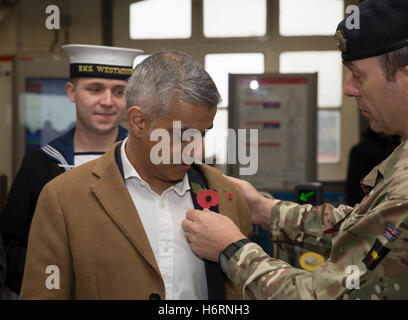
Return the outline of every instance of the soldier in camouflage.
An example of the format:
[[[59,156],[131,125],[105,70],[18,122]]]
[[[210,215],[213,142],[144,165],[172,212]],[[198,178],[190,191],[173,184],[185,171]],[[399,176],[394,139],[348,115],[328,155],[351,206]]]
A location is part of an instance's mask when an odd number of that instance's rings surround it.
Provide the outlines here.
[[[316,207],[278,200],[265,198],[246,181],[232,178],[243,194],[250,208],[253,222],[269,229],[273,242],[294,244],[326,256],[326,261],[312,271],[297,269],[285,262],[268,256],[257,244],[243,240],[243,236],[231,220],[208,211],[189,210],[182,225],[188,236],[192,250],[200,257],[220,262],[228,277],[242,288],[245,299],[408,299],[408,47],[408,0],[366,0],[360,6],[361,29],[348,29],[346,19],[339,24],[336,34],[336,44],[342,52],[343,61],[348,70],[343,92],[348,96],[355,97],[363,116],[367,118],[373,131],[400,135],[402,142],[390,156],[368,174],[361,184],[367,196],[354,208],[342,205],[336,208],[328,204]]]

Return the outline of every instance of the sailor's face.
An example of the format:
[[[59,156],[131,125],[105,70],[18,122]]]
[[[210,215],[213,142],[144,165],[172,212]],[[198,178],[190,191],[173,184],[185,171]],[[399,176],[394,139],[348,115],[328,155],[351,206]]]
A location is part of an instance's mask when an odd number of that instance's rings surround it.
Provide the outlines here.
[[[123,80],[96,78],[78,78],[75,84],[69,82],[66,88],[67,94],[71,101],[76,104],[77,118],[77,126],[80,125],[93,133],[100,134],[108,133],[115,129],[123,118],[125,113],[126,107],[125,97],[124,93],[127,82]]]

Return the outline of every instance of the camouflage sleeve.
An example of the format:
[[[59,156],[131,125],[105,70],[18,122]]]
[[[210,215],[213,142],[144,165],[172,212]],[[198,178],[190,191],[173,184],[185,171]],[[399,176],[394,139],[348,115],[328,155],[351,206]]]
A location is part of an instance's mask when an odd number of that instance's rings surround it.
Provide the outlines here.
[[[242,288],[243,299],[312,299],[313,297],[309,274],[311,273],[304,270],[294,268],[286,262],[272,258],[265,253],[260,246],[254,243],[250,243],[239,249],[231,258],[228,264],[227,271],[228,278]],[[287,286],[294,286],[288,290]]]
[[[278,244],[292,244],[321,254],[325,256],[329,255],[331,248],[332,238],[336,235],[342,221],[354,208],[341,204],[337,209],[330,204],[325,204],[315,207],[309,204],[301,205],[292,202],[276,200],[272,208],[270,229],[272,241]]]
[[[370,214],[360,213],[358,207],[343,221],[340,230],[333,238],[333,245],[330,256],[327,260],[312,271],[308,271],[295,268],[283,261],[270,257],[256,243],[249,243],[238,250],[228,262],[227,271],[228,278],[241,288],[244,299],[375,299],[405,299],[408,295],[408,245],[408,200],[389,199],[371,208]]]

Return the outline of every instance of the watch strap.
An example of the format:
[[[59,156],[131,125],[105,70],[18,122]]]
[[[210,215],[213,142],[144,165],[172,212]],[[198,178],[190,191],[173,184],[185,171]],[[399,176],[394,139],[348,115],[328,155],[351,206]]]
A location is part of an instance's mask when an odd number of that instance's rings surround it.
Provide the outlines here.
[[[227,259],[228,260],[244,245],[251,242],[249,239],[245,238],[243,239],[242,239],[230,244],[227,248],[223,250],[220,254],[224,255]]]

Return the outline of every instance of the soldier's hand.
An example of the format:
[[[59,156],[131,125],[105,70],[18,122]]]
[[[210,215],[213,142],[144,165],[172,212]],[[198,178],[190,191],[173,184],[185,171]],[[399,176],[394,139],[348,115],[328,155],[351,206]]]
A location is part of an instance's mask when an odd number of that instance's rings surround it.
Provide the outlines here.
[[[186,234],[186,238],[190,245],[192,250],[198,257],[207,259],[213,261],[218,261],[219,253],[232,243],[245,237],[231,219],[225,216],[212,212],[205,208],[204,211],[189,209],[186,214],[186,218],[182,222],[182,227]]]
[[[228,176],[226,178],[230,179],[239,189],[248,205],[251,214],[252,222],[260,225],[269,230],[270,223],[270,219],[271,211],[274,199],[269,199],[265,197],[260,193],[247,181],[240,179]]]

